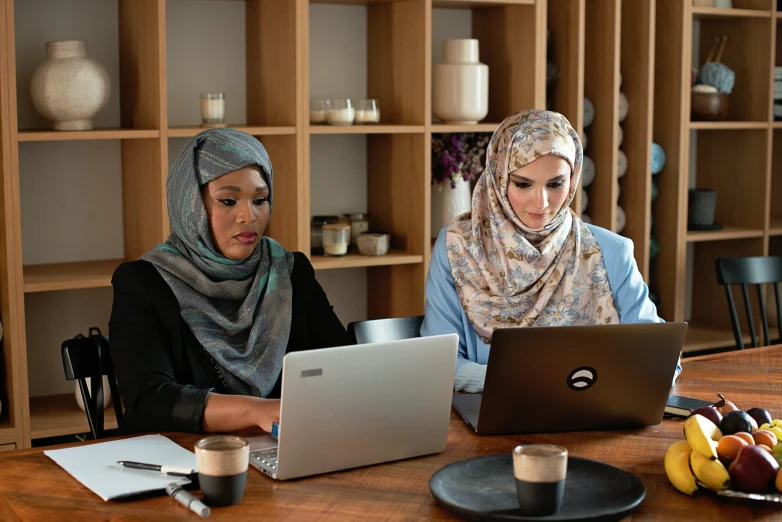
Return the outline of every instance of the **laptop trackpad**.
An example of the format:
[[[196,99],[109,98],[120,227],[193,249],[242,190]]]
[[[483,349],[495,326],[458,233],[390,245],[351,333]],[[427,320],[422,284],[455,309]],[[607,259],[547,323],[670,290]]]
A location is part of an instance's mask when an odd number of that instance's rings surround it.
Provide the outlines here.
[[[456,410],[462,417],[472,428],[477,430],[478,419],[482,397],[482,394],[478,393],[474,394],[464,393],[453,394],[452,403]]]

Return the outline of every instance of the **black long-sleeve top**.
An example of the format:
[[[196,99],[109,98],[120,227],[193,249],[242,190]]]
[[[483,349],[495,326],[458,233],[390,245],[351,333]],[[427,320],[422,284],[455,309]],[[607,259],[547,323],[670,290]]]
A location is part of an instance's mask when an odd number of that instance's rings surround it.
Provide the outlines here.
[[[114,292],[109,331],[112,359],[120,391],[124,398],[125,414],[120,425],[120,433],[132,433],[167,430],[201,432],[206,399],[209,392],[228,393],[217,372],[214,360],[203,347],[181,317],[178,303],[169,286],[151,263],[139,260],[120,265],[113,274],[112,282]],[[287,352],[350,344],[346,331],[334,312],[325,293],[315,278],[314,269],[305,255],[296,251],[291,277],[292,289],[292,317]],[[269,398],[279,398],[281,389],[280,374]]]

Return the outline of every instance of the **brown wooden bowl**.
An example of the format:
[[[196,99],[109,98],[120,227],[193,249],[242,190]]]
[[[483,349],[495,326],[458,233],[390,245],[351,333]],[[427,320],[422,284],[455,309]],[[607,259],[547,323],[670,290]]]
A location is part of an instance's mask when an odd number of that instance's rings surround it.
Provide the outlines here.
[[[729,108],[729,95],[724,93],[713,93],[691,92],[691,119],[694,121],[720,121],[727,119]]]

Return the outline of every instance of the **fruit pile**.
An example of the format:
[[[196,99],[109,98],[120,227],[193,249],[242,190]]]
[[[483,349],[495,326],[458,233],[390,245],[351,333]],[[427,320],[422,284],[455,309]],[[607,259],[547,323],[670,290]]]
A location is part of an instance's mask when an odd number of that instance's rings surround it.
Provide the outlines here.
[[[694,411],[684,422],[684,434],[686,439],[673,443],[667,451],[664,462],[667,477],[676,489],[688,495],[694,494],[700,486],[713,490],[732,490],[747,493],[767,493],[777,491],[782,492],[782,420],[772,418],[767,410],[755,407],[744,412],[720,395],[721,401],[713,406],[702,407]]]

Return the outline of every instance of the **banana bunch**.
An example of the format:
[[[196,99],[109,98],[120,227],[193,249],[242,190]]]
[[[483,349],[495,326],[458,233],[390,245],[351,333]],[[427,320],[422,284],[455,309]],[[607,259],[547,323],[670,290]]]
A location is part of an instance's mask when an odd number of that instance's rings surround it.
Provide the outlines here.
[[[721,438],[722,434],[717,426],[699,415],[695,415],[688,418],[684,424],[684,431],[686,439],[675,442],[668,448],[664,461],[664,465],[667,477],[677,490],[692,496],[697,489],[696,477],[703,485],[712,489],[727,489],[730,485],[730,477],[726,468],[717,458],[717,441]]]

